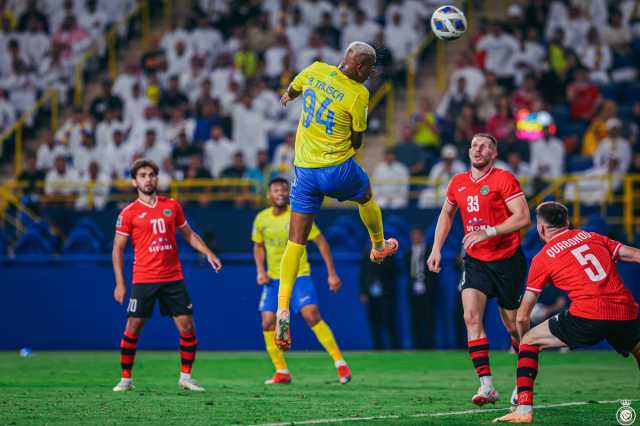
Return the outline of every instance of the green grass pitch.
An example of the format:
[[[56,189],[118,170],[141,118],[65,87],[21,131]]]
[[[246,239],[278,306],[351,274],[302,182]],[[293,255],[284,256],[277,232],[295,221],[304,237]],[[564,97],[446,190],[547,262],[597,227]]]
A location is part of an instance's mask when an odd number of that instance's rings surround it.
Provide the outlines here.
[[[476,408],[468,401],[477,387],[477,380],[466,352],[397,352],[381,353],[355,352],[345,354],[353,372],[353,381],[347,385],[340,385],[331,361],[325,353],[292,353],[287,356],[294,381],[292,385],[268,386],[261,384],[273,371],[265,353],[241,353],[199,352],[193,375],[208,390],[203,393],[188,393],[177,388],[179,358],[177,352],[160,352],[140,350],[133,370],[137,390],[119,395],[111,391],[119,377],[118,352],[38,352],[31,358],[20,358],[16,352],[0,352],[0,424],[144,424],[183,425],[254,424],[381,416],[389,417],[376,420],[347,421],[340,424],[447,425],[484,425],[505,412],[515,378],[515,355],[493,351],[491,357],[494,381],[502,397],[495,411],[457,415],[425,416],[420,415],[462,411]],[[536,404],[547,405],[567,402],[636,399],[640,398],[640,373],[635,362],[611,352],[576,352],[572,353],[542,352],[541,369],[536,386]],[[536,425],[616,425],[615,413],[621,405],[616,403],[594,404],[543,409],[536,411]],[[634,402],[633,406],[640,412],[640,402]]]

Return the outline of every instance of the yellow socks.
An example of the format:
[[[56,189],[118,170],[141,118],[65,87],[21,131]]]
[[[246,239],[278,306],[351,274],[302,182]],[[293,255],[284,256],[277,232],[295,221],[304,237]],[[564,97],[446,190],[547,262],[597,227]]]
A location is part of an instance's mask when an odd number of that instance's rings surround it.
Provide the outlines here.
[[[289,309],[292,292],[298,273],[301,257],[302,257],[307,246],[288,241],[281,259],[280,272],[280,278],[278,296],[278,310],[287,310]]]
[[[263,331],[264,338],[267,351],[271,359],[274,366],[277,371],[282,371],[287,370],[287,367],[283,352],[275,344],[275,331]]]
[[[374,248],[379,249],[384,249],[384,234],[381,210],[372,197],[368,202],[361,204],[358,203],[359,213],[362,221],[367,228]]]
[[[322,320],[312,327],[312,330],[315,334],[318,340],[324,348],[329,354],[335,362],[343,360],[342,355],[331,330],[325,322]]]

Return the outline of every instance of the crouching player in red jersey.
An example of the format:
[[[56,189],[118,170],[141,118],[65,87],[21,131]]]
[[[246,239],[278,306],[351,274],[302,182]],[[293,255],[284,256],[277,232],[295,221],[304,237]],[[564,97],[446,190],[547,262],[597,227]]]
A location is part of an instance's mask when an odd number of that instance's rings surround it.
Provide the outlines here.
[[[512,337],[514,348],[517,352],[516,312],[519,306],[526,276],[526,261],[520,247],[520,236],[519,231],[530,225],[530,215],[525,196],[516,178],[510,172],[493,167],[497,152],[497,143],[493,135],[481,133],[473,136],[469,152],[471,170],[454,176],[449,183],[446,198],[438,219],[432,251],[426,264],[431,272],[440,272],[441,257],[440,251],[450,230],[456,210],[460,208],[464,229],[464,270],[460,285],[465,324],[467,331],[469,353],[480,381],[480,387],[470,401],[479,406],[497,401],[500,397],[493,384],[489,359],[489,342],[484,330],[483,321],[487,300],[496,296],[500,311],[500,315],[506,329]]]
[[[537,229],[541,239],[546,243],[542,250],[533,258],[528,275],[526,291],[517,314],[517,324],[521,339],[517,370],[518,404],[515,411],[499,418],[494,419],[494,423],[533,423],[533,389],[538,370],[538,354],[541,349],[546,348],[590,346],[606,339],[615,350],[627,358],[632,353],[640,365],[640,320],[638,316],[638,306],[631,293],[624,285],[619,275],[615,264],[617,260],[640,263],[640,250],[627,246],[596,233],[570,228],[567,208],[558,202],[546,202],[537,207]],[[540,294],[548,283],[566,292],[571,302],[569,309],[530,329],[530,315]]]
[[[113,388],[115,392],[133,390],[131,373],[136,353],[137,340],[146,320],[151,317],[156,300],[159,300],[161,315],[172,316],[180,335],[181,372],[178,386],[195,392],[204,390],[191,376],[192,365],[195,360],[197,343],[192,315],[192,304],[183,280],[182,267],[177,253],[176,230],[180,230],[185,240],[195,249],[204,255],[217,273],[222,268],[221,262],[187,223],[181,205],[175,200],[157,195],[158,177],[158,166],[151,161],[141,159],[134,163],[131,170],[132,182],[137,191],[138,198],[122,210],[117,220],[112,257],[116,283],[114,298],[118,303],[123,304],[126,291],[123,269],[123,253],[130,236],[134,250],[133,281],[131,296],[128,305],[128,321],[120,344],[122,376],[121,381]]]

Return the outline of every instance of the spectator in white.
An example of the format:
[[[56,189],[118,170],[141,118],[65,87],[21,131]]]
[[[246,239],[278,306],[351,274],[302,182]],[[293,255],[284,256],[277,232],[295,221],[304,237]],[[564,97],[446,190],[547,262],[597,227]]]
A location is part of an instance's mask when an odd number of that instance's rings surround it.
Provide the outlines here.
[[[212,83],[210,78],[205,78],[202,82],[200,87],[195,91],[190,94],[190,99],[191,104],[195,106],[196,111],[200,109],[205,102],[214,100],[214,93]]]
[[[68,151],[66,147],[58,142],[51,131],[47,129],[48,130],[44,130],[42,138],[43,142],[38,148],[36,155],[36,166],[38,169],[48,171],[53,167],[55,159],[58,157],[63,157],[63,160],[68,155]]]
[[[589,71],[590,80],[597,83],[607,83],[609,80],[608,71],[612,65],[612,56],[610,48],[601,42],[597,29],[591,26],[587,34],[587,42],[579,52],[582,63]]]
[[[446,3],[439,0],[434,1],[412,0],[392,0],[385,10],[385,22],[391,22],[393,16],[396,12],[400,12],[402,15],[402,20],[411,27],[414,32],[415,30],[415,23],[419,21],[425,21],[435,9],[435,5],[439,6]]]
[[[93,161],[100,161],[104,149],[97,147],[93,133],[86,131],[82,132],[81,144],[71,152],[72,156],[73,166],[80,176],[83,177],[88,173],[89,164]]]
[[[195,90],[202,85],[202,82],[209,77],[208,73],[204,66],[204,58],[198,55],[193,55],[191,58],[191,65],[188,70],[180,75],[180,90],[188,94]]]
[[[266,49],[264,54],[265,68],[265,75],[270,79],[278,79],[284,69],[283,62],[283,58],[290,52],[289,45],[286,35],[281,33],[277,35],[275,44]]]
[[[168,69],[167,71],[168,75],[183,75],[189,70],[192,63],[192,58],[194,55],[188,44],[187,40],[178,37],[171,49],[168,50],[167,55]]]
[[[567,46],[571,46],[575,51],[579,51],[584,46],[587,41],[587,34],[593,24],[585,15],[581,7],[577,6],[571,6],[569,9],[569,13],[567,25],[565,28],[566,34],[566,39],[565,41]]]
[[[237,70],[234,65],[232,56],[226,53],[218,56],[218,63],[216,67],[210,75],[210,78],[212,82],[214,97],[221,99],[226,94],[228,94],[232,82],[236,83],[241,87],[244,83],[244,77],[241,71]]]
[[[45,32],[41,21],[34,17],[31,17],[27,23],[27,31],[21,34],[20,39],[20,43],[21,47],[29,58],[30,64],[40,64],[48,51],[51,43],[48,34]]]
[[[132,152],[131,147],[125,140],[125,133],[120,129],[114,129],[112,136],[112,142],[103,152],[104,161],[102,163],[104,166],[104,170],[112,179],[124,179],[132,161]]]
[[[103,210],[107,204],[111,186],[111,182],[108,174],[101,170],[99,163],[96,161],[91,161],[88,167],[88,171],[85,176],[81,179],[81,183],[82,187],[79,191],[79,195],[75,202],[75,206],[76,210]]]
[[[355,12],[354,22],[345,28],[342,35],[342,50],[345,51],[349,44],[355,41],[361,41],[372,44],[381,29],[379,25],[375,22],[367,19],[366,13],[361,9],[357,9]]]
[[[339,49],[341,45],[340,43],[341,37],[341,31],[339,30],[333,25],[332,12],[324,12],[319,26],[315,27],[314,31],[318,32],[322,38],[325,44],[334,49]]]
[[[81,54],[89,47],[91,40],[88,33],[81,27],[77,24],[75,16],[69,15],[64,20],[59,30],[54,33],[52,38],[52,42],[59,43],[63,45],[63,57],[74,61],[75,62],[80,59]]]
[[[12,127],[16,120],[16,112],[15,108],[8,98],[7,91],[0,89],[0,132],[3,132]]]
[[[607,131],[607,137],[601,141],[594,154],[594,168],[602,167],[607,165],[609,158],[613,157],[617,159],[617,167],[611,171],[616,174],[623,174],[628,172],[631,165],[632,153],[631,147],[629,141],[622,136],[622,124],[620,120],[616,118],[612,118],[606,121]]]
[[[489,121],[489,119],[495,115],[497,111],[496,104],[496,99],[502,99],[506,93],[504,87],[498,85],[495,73],[488,71],[485,74],[485,84],[480,89],[475,99],[475,103],[477,106],[477,115],[480,120],[485,123]]]
[[[137,152],[144,148],[147,130],[152,129],[155,131],[155,135],[165,135],[166,126],[163,120],[162,120],[159,108],[154,106],[150,106],[145,109],[143,118],[133,123],[131,129],[128,140]]]
[[[621,12],[616,10],[609,16],[609,23],[602,28],[601,32],[603,42],[616,52],[620,54],[630,54],[628,46],[632,39],[632,35],[630,27],[624,23]]]
[[[13,73],[14,69],[14,64],[20,62],[29,66],[31,65],[30,58],[21,48],[17,38],[11,37],[6,43],[6,52],[2,52],[2,56],[0,58],[0,77],[6,77]]]
[[[442,98],[436,110],[437,116],[453,123],[461,112],[464,105],[471,102],[471,97],[468,91],[465,77],[460,77],[457,81],[455,86],[451,87],[447,93]]]
[[[97,146],[101,149],[105,149],[111,145],[113,132],[116,128],[126,132],[129,126],[119,118],[118,110],[110,108],[105,111],[104,118],[96,127],[95,136]],[[83,171],[76,166],[79,171]],[[87,131],[83,131],[82,133],[87,133]]]
[[[62,105],[66,104],[68,91],[70,86],[71,78],[73,74],[73,66],[72,62],[62,58],[62,46],[54,43],[46,56],[39,62],[38,75],[39,89],[44,90],[49,88],[53,88],[57,91],[58,99],[58,103]]]
[[[255,167],[256,153],[260,150],[267,149],[267,139],[268,123],[261,113],[253,108],[253,99],[249,93],[245,93],[241,98],[239,103],[234,106],[232,112],[232,138],[236,146],[243,151],[249,167]]]
[[[376,201],[381,208],[397,209],[407,207],[409,199],[409,183],[410,174],[408,168],[403,164],[396,160],[393,148],[389,147],[384,151],[384,160],[375,167],[373,175],[374,187],[373,191]]]
[[[76,15],[76,9],[74,6],[74,0],[59,0],[49,1],[51,0],[44,2],[51,4],[48,6],[53,6],[53,9],[47,12],[50,22],[50,32],[53,33],[58,30],[68,16]]]
[[[406,64],[406,61],[413,49],[418,44],[419,40],[417,34],[412,28],[410,23],[403,21],[401,11],[396,11],[392,16],[391,22],[387,24],[384,30],[384,35],[386,43],[393,53],[393,57],[394,63],[401,65]]]
[[[286,136],[284,141],[277,146],[273,156],[272,169],[280,175],[290,180],[294,179],[293,164],[295,154],[295,150],[294,146],[295,142],[295,134],[291,132],[286,135]]]
[[[513,82],[512,80],[515,72],[512,57],[518,50],[518,44],[516,39],[511,35],[503,31],[499,24],[492,24],[490,32],[480,38],[476,46],[477,51],[482,51],[486,53],[485,64],[485,69],[494,72],[501,83],[510,87]]]
[[[516,30],[515,34],[518,41],[519,48],[512,58],[514,64],[515,78],[515,86],[519,87],[523,82],[525,75],[533,71],[541,70],[544,65],[544,61],[546,56],[546,50],[537,42],[537,33],[535,28],[529,28],[527,34],[527,39],[521,30]]]
[[[180,133],[184,132],[190,142],[192,142],[194,132],[196,124],[195,120],[192,118],[187,118],[184,109],[180,108],[175,108],[171,110],[171,117],[167,125],[166,132],[168,141],[172,144],[176,141]]]
[[[457,67],[450,76],[449,83],[449,88],[454,88],[460,78],[465,78],[466,90],[471,99],[475,99],[482,88],[485,87],[485,76],[482,71],[475,65],[473,55],[469,51],[464,51],[458,56]]]
[[[54,160],[54,166],[48,172],[45,178],[45,194],[49,196],[69,196],[75,194],[80,180],[80,177],[75,169],[67,165],[64,155],[57,155]]]
[[[98,8],[98,0],[86,0],[83,7],[78,11],[78,19],[81,26],[89,33],[92,40],[96,40],[100,38],[104,35],[109,19],[109,18],[102,10]],[[81,2],[84,0],[79,0],[77,1]]]
[[[289,44],[293,52],[300,52],[303,48],[307,46],[309,39],[311,27],[307,26],[303,19],[303,15],[299,6],[294,7],[288,23],[285,29],[285,33],[288,39]]]
[[[299,6],[301,10],[303,17],[304,21],[310,28],[314,28],[318,26],[322,20],[323,14],[328,13],[333,13],[334,7],[329,1],[323,0],[303,0]]]
[[[309,45],[301,50],[298,55],[297,64],[297,70],[298,72],[310,65],[315,61],[322,61],[328,63],[338,63],[339,59],[340,53],[324,44],[323,40],[317,32],[312,32],[309,38]]]
[[[191,42],[194,52],[207,58],[208,65],[215,63],[216,57],[221,53],[224,46],[224,42],[221,33],[210,25],[209,21],[207,16],[203,16],[198,19],[198,24],[196,28],[191,31]]]
[[[222,171],[231,165],[235,153],[238,149],[229,139],[225,137],[223,130],[221,126],[212,126],[210,133],[210,139],[204,143],[204,157],[206,166],[213,177],[220,177]]]
[[[552,39],[558,28],[562,29],[564,36],[563,45],[567,47],[567,40],[566,29],[569,21],[567,8],[564,1],[559,0],[555,0],[550,3],[547,15],[547,20],[545,28],[545,39],[548,40]]]
[[[145,133],[144,148],[138,152],[145,158],[153,161],[157,164],[164,164],[165,160],[171,155],[171,149],[168,143],[164,141],[158,140],[155,129],[149,127]]]
[[[616,172],[620,168],[618,159],[614,156],[609,156],[602,165],[593,167],[583,172],[575,174],[575,181],[567,184],[565,187],[564,198],[568,201],[574,201],[578,197],[581,204],[590,206],[602,204],[606,201],[608,194],[621,188],[623,175]]]
[[[429,179],[433,185],[420,192],[418,203],[418,207],[423,208],[434,208],[440,205],[446,196],[447,187],[449,182],[453,176],[466,170],[465,164],[458,159],[458,150],[453,144],[448,144],[443,146],[441,153],[441,160],[433,166],[429,174]]]
[[[554,179],[562,175],[564,171],[565,150],[563,142],[552,134],[550,129],[554,122],[548,113],[538,113],[538,121],[543,125],[544,131],[544,137],[532,143],[530,152],[531,158],[531,172],[534,177],[546,179]]]
[[[1,82],[9,92],[9,97],[10,101],[15,107],[18,114],[29,111],[35,106],[37,91],[37,78],[35,74],[29,71],[25,63],[21,61],[15,61],[13,72]],[[33,123],[30,117],[27,123],[29,126]]]
[[[143,91],[146,87],[146,83],[144,75],[140,66],[136,60],[131,59],[126,64],[123,72],[119,73],[113,84],[112,93],[117,96],[126,101],[126,97],[131,95],[132,87],[135,82],[139,82],[141,84]]]
[[[82,107],[75,107],[72,114],[55,133],[55,139],[72,150],[80,144],[81,134],[83,130],[93,131],[94,127],[94,122]]]
[[[182,40],[186,41],[190,40],[191,34],[184,28],[188,26],[188,22],[183,26],[179,26],[177,19],[171,19],[171,26],[170,30],[165,32],[162,37],[160,41],[160,47],[167,52],[174,48],[175,44],[177,40]]]
[[[257,80],[252,90],[253,102],[253,109],[260,112],[266,119],[271,120],[277,119],[282,111],[280,105],[279,96],[271,89],[268,86],[264,79]]]
[[[105,15],[109,18],[109,24],[121,21],[130,13],[135,9],[137,2],[134,0],[109,0],[107,1],[100,1],[100,7]]]
[[[131,91],[129,96],[124,97],[124,121],[130,123],[134,123],[144,116],[144,112],[147,107],[152,106],[152,104],[148,97],[144,94],[141,82],[137,81],[131,86]]]

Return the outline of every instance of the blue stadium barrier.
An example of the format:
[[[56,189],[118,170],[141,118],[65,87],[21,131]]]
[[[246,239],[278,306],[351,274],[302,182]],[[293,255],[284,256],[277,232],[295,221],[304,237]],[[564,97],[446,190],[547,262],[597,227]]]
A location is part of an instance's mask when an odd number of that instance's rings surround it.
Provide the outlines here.
[[[62,250],[62,254],[98,254],[102,252],[102,244],[94,235],[85,229],[81,228],[78,228],[71,233],[64,242]]]
[[[53,254],[54,248],[50,241],[43,237],[41,233],[33,229],[29,229],[17,242],[14,250],[17,255],[48,255]]]

